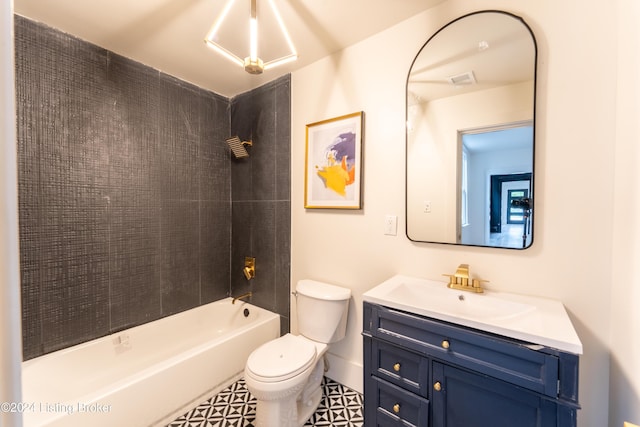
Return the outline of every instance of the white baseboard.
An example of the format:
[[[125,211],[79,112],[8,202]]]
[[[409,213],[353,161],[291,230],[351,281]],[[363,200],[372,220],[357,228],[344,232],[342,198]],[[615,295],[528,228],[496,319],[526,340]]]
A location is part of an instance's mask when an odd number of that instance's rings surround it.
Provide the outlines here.
[[[326,353],[327,360],[329,365],[329,369],[325,375],[331,379],[352,389],[360,393],[363,393],[363,365],[359,363],[342,358],[331,353]]]

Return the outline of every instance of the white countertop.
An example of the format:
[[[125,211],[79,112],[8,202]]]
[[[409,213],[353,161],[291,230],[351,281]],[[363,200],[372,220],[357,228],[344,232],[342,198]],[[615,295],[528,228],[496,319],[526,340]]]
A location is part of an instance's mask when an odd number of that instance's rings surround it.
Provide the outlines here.
[[[541,345],[576,354],[582,354],[583,350],[581,342],[562,303],[556,300],[487,290],[483,293],[477,294],[448,288],[446,283],[400,275],[396,275],[363,294],[363,300],[369,302],[485,331],[531,343]]]

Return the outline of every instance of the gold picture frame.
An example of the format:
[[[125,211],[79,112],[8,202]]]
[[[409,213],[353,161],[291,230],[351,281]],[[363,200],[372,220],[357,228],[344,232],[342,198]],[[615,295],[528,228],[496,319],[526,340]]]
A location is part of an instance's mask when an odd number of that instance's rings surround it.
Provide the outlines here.
[[[361,209],[362,189],[362,141],[364,112],[361,111],[305,125],[306,127],[305,182],[304,207],[310,209],[314,208],[349,209]]]

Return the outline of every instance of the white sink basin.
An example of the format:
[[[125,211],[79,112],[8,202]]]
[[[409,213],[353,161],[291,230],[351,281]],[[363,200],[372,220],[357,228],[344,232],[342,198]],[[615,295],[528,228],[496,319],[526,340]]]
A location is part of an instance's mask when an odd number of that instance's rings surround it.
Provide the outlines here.
[[[535,345],[542,345],[577,354],[582,354],[582,345],[562,304],[553,300],[486,290],[481,294],[449,289],[445,283],[399,275],[393,277],[365,293],[362,300],[470,327],[525,341]]]
[[[452,290],[440,283],[436,286],[425,286],[425,283],[399,281],[396,286],[387,289],[386,299],[393,300],[407,304],[419,302],[422,306],[427,301],[429,306],[436,307],[440,312],[455,316],[484,321],[493,320],[503,320],[535,311],[535,306],[511,301],[497,297],[487,293],[481,294]]]

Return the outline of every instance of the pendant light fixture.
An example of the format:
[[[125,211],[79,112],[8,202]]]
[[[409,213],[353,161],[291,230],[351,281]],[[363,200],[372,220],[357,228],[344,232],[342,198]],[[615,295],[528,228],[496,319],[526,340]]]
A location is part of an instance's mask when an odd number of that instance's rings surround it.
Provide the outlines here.
[[[218,42],[220,29],[236,0],[229,0],[222,12],[215,21],[204,40],[208,46],[229,60],[243,67],[249,74],[260,74],[265,70],[297,59],[297,53],[278,10],[273,0],[262,0],[268,2],[276,21],[290,52],[290,54],[264,62],[258,55],[258,15],[257,0],[249,0],[250,4],[249,17],[249,55],[243,58],[232,52],[231,48],[225,48]]]

